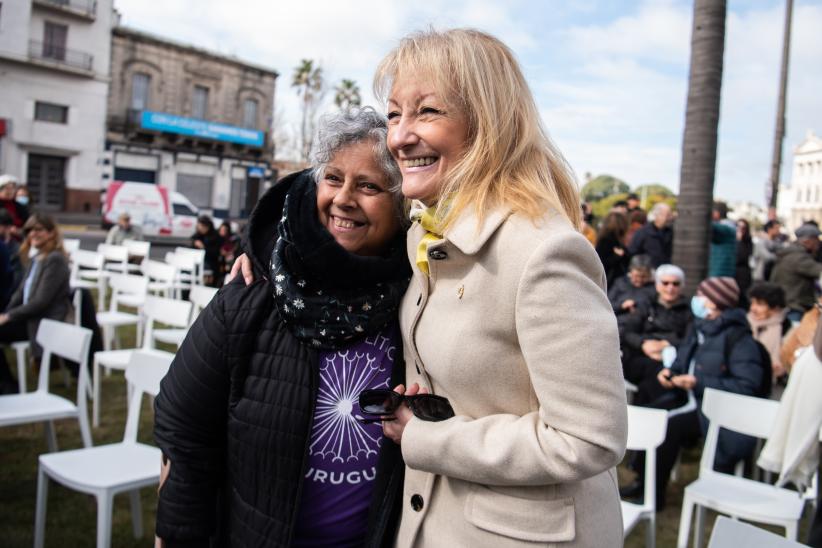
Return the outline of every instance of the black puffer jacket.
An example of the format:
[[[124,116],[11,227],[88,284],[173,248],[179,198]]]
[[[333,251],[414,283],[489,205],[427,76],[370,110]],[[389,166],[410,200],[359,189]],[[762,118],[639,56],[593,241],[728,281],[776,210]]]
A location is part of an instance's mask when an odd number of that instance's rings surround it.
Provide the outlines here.
[[[267,270],[286,191],[298,173],[282,180],[261,199],[250,220],[245,247],[254,265],[255,282],[246,288],[240,276],[221,290],[195,323],[176,356],[155,403],[155,438],[165,457],[171,461],[170,474],[160,490],[156,530],[167,546],[258,547],[287,547],[291,543],[305,470],[318,383],[318,351],[300,343],[283,324],[273,301]],[[398,445],[382,443],[370,512],[366,546],[377,547],[392,543],[399,513],[404,466]],[[399,357],[393,367],[392,384],[403,382],[404,365]]]
[[[623,345],[635,351],[641,350],[642,343],[646,340],[665,340],[677,347],[684,337],[692,317],[688,301],[682,298],[669,307],[665,307],[658,299],[641,302],[635,311],[627,316],[620,327],[620,334]]]

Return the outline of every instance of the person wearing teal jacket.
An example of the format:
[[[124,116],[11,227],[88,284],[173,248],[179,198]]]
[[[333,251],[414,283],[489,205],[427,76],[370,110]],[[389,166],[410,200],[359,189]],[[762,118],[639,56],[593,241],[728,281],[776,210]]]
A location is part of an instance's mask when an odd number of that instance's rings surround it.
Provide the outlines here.
[[[712,214],[713,221],[711,239],[708,277],[735,277],[736,269],[736,224],[727,219],[727,206],[721,202],[715,202]]]

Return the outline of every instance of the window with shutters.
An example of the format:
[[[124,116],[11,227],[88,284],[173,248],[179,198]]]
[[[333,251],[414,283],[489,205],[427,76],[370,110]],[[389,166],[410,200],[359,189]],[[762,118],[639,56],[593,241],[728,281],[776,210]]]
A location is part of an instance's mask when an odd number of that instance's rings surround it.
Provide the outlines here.
[[[43,121],[62,124],[66,124],[68,116],[68,107],[66,106],[43,102],[37,101],[35,104],[34,120]]]
[[[148,104],[150,89],[151,78],[148,74],[140,72],[136,72],[132,74],[132,78],[131,109],[136,110],[144,110],[148,108]]]
[[[258,102],[253,99],[245,99],[243,107],[243,127],[250,128],[257,128]]]
[[[208,105],[209,89],[203,86],[195,85],[193,90],[192,101],[192,117],[200,119],[207,119]]]
[[[66,59],[66,51],[68,26],[66,25],[46,21],[44,25],[43,50],[43,57],[63,61]]]

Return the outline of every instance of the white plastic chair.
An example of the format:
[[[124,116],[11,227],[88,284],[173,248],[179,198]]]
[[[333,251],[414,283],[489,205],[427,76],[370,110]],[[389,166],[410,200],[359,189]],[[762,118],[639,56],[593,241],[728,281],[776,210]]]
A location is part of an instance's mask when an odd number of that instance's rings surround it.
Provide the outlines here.
[[[145,332],[142,337],[143,342],[142,347],[142,352],[161,352],[154,349],[154,323],[158,321],[176,327],[187,327],[193,303],[186,301],[148,296],[143,309],[144,321],[140,324],[145,326]],[[101,350],[94,354],[93,363],[93,427],[98,427],[100,423],[101,387],[100,379],[101,368],[125,370],[137,349]]]
[[[154,337],[155,341],[180,346],[190,327],[204,308],[205,308],[217,293],[218,289],[205,286],[197,285],[192,287],[189,293],[189,299],[193,305],[191,312],[190,319],[186,327],[177,329],[159,329],[154,331]]]
[[[40,455],[39,462],[34,539],[34,547],[41,548],[44,544],[48,483],[49,478],[71,489],[96,496],[98,509],[97,522],[97,548],[110,547],[112,523],[112,507],[114,495],[129,491],[131,506],[134,537],[139,539],[143,533],[142,515],[139,494],[141,488],[159,483],[161,452],[158,448],[137,442],[137,437],[143,393],[155,396],[160,392],[160,382],[167,372],[174,354],[135,352],[131,356],[126,373],[127,380],[134,389],[130,402],[123,441],[119,443],[69,451]]]
[[[799,493],[741,477],[713,471],[720,427],[726,429],[764,439],[770,434],[779,405],[776,401],[742,395],[706,388],[703,398],[702,411],[710,421],[700,463],[699,478],[685,488],[678,538],[677,548],[686,548],[693,512],[696,505],[696,515],[694,547],[701,548],[703,539],[705,508],[711,508],[718,512],[750,521],[785,527],[785,538],[795,541],[804,503]]]
[[[105,278],[108,274],[103,271],[104,258],[100,253],[78,249],[71,255],[71,265],[70,288],[77,288],[96,289],[98,293],[98,311],[104,310],[105,290]]]
[[[70,256],[76,251],[80,249],[80,240],[71,238],[63,238],[63,247],[66,253]]]
[[[744,548],[748,547],[765,548],[800,548],[806,546],[797,542],[791,541],[758,527],[719,515],[714,525],[708,548]]]
[[[92,443],[91,432],[89,427],[86,394],[88,390],[88,355],[92,334],[91,330],[73,325],[46,319],[40,321],[36,337],[37,342],[43,349],[37,391],[21,394],[0,396],[0,426],[8,426],[28,423],[45,422],[47,440],[50,451],[57,451],[57,443],[52,421],[60,419],[73,418],[78,419],[84,447],[90,447]],[[49,378],[51,359],[53,355],[79,363],[79,373],[76,404],[62,397],[49,393]]]
[[[176,247],[173,253],[179,257],[191,259],[195,266],[192,278],[193,285],[204,285],[205,263],[205,250],[201,249],[182,247]]]
[[[149,277],[148,290],[149,294],[159,294],[167,298],[177,298],[175,287],[175,282],[177,279],[177,269],[172,265],[158,261],[147,259],[142,262],[141,267],[144,276]]]
[[[646,531],[646,547],[654,548],[655,544],[656,490],[656,449],[664,442],[667,426],[667,412],[663,410],[639,407],[628,405],[628,425],[627,450],[645,451],[644,488],[644,496],[642,505],[621,500],[624,534],[626,538],[640,520],[647,520]]]
[[[109,310],[97,313],[97,321],[103,332],[104,350],[111,350],[113,341],[116,337],[116,328],[131,325],[138,325],[140,321],[139,310],[145,301],[148,285],[148,278],[142,276],[117,274],[111,276],[110,281],[112,291]],[[122,312],[118,309],[121,304],[139,309],[137,313]],[[137,331],[137,345],[141,345],[140,330]]]
[[[129,258],[140,258],[141,262],[150,256],[151,242],[138,240],[127,239],[123,241],[122,245],[127,248]],[[127,267],[130,272],[140,272],[140,264],[127,263]]]

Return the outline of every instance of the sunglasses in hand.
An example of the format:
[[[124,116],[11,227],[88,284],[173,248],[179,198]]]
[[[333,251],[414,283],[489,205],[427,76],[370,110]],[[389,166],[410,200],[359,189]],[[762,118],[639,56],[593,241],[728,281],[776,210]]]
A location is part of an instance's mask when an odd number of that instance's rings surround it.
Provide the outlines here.
[[[445,420],[454,416],[454,412],[447,398],[431,394],[403,395],[389,389],[368,389],[362,391],[359,396],[359,402],[361,410],[364,414],[380,416],[376,418],[357,418],[360,423],[372,423],[396,419],[392,415],[404,401],[415,416],[423,420],[435,422]]]

